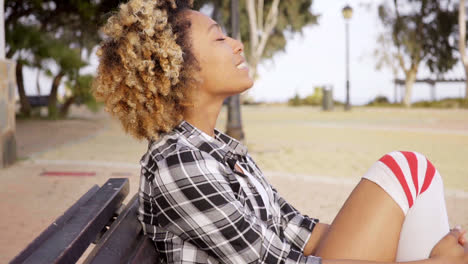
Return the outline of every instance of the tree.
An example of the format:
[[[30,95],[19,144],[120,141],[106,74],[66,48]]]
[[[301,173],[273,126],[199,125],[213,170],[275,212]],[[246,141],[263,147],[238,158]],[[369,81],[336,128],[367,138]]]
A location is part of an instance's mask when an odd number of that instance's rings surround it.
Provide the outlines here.
[[[8,0],[5,3],[5,18],[7,49],[7,57],[17,61],[16,73],[22,113],[26,116],[30,115],[30,106],[25,93],[23,81],[23,66],[30,66],[47,73],[53,80],[49,100],[49,116],[53,117],[68,111],[56,110],[57,98],[57,89],[64,80],[78,77],[79,70],[87,63],[80,57],[83,51],[90,55],[92,49],[100,42],[100,36],[98,30],[108,12],[118,6],[119,0],[104,0],[100,1],[78,0],[72,1],[50,0],[20,1]]]
[[[250,52],[249,56],[250,60],[249,66],[251,67],[250,73],[252,77],[256,77],[257,66],[263,54],[265,47],[270,36],[278,21],[278,15],[279,17],[278,9],[280,0],[273,0],[273,1],[269,9],[268,14],[265,19],[263,15],[264,11],[264,0],[257,0],[257,7],[254,0],[246,0],[247,4],[247,14],[248,12],[250,31],[249,29],[250,37]]]
[[[438,75],[445,73],[453,67],[457,61],[454,52],[453,34],[456,23],[456,9],[444,2],[436,0],[409,0],[403,1],[393,0],[393,9],[385,4],[379,5],[379,17],[391,36],[399,66],[405,75],[405,95],[403,100],[403,104],[408,107],[411,105],[411,99],[412,89],[421,63],[425,63],[431,72]],[[405,3],[403,10],[401,2]]]
[[[459,51],[461,56],[461,60],[463,64],[465,71],[465,100],[467,100],[468,102],[468,57],[466,53],[466,13],[465,8],[466,8],[464,0],[460,0],[459,7],[458,26],[459,24]]]

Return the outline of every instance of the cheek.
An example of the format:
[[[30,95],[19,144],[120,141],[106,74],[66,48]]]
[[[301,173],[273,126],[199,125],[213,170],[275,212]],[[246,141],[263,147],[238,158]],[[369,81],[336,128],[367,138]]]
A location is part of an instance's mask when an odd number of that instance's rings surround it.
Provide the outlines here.
[[[202,56],[202,60],[201,65],[203,69],[204,76],[208,77],[211,79],[221,79],[226,78],[226,75],[232,74],[233,64],[231,57],[233,57],[228,54],[215,51],[217,50],[213,50],[204,56]]]

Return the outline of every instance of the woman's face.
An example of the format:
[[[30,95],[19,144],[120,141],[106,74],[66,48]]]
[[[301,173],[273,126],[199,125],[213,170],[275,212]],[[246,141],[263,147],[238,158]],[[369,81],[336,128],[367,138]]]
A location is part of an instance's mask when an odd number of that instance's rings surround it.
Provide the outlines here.
[[[192,25],[190,30],[192,43],[192,51],[199,63],[201,70],[199,73],[202,80],[201,91],[216,98],[225,98],[229,96],[243,92],[253,85],[253,80],[249,77],[249,72],[242,54],[243,48],[243,44],[239,41],[226,36],[222,31],[220,27],[215,21],[199,12],[191,10],[187,10],[187,16],[190,20]]]

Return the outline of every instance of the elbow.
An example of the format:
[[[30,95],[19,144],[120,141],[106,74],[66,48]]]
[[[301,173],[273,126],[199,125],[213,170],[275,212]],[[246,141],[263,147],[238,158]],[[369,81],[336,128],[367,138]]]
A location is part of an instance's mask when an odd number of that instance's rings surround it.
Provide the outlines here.
[[[314,255],[316,254],[317,250],[320,246],[320,245],[324,240],[329,230],[330,226],[329,224],[321,223],[317,223],[317,224],[313,230],[309,239],[307,242],[305,247],[303,253],[305,256]]]

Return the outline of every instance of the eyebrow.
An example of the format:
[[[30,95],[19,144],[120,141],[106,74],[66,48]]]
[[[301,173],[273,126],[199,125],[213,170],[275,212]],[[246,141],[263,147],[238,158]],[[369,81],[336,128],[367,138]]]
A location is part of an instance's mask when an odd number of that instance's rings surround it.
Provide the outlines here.
[[[207,30],[208,33],[212,28],[218,27],[221,31],[221,28],[219,24],[215,23],[211,25],[210,25]]]

